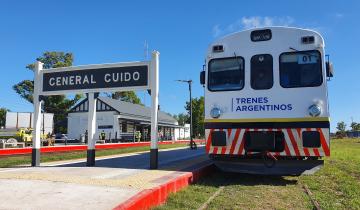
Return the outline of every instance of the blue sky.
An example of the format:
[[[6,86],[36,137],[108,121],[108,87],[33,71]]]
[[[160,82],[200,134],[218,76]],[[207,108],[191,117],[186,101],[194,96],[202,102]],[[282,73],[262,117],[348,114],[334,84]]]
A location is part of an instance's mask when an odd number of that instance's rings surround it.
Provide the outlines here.
[[[1,0],[0,5],[0,82],[0,107],[5,107],[15,111],[32,111],[32,105],[20,98],[12,89],[12,85],[24,79],[30,79],[34,75],[24,67],[45,51],[59,51],[72,52],[75,58],[74,65],[144,60],[144,41],[148,41],[149,51],[156,49],[160,52],[160,101],[161,109],[172,114],[184,112],[184,105],[188,97],[187,85],[173,82],[177,79],[191,79],[195,81],[193,89],[195,97],[201,96],[204,92],[198,81],[200,71],[204,62],[204,53],[210,43],[223,35],[255,26],[284,25],[314,29],[319,31],[325,37],[326,51],[330,55],[335,67],[335,77],[329,84],[330,107],[333,131],[337,122],[343,120],[349,125],[352,117],[354,121],[360,122],[360,99],[359,95],[360,87],[359,51],[360,34],[359,19],[360,1],[279,1],[203,1],[72,1],[68,0],[56,1],[31,1]],[[151,99],[143,92],[139,92],[140,98],[148,105]]]

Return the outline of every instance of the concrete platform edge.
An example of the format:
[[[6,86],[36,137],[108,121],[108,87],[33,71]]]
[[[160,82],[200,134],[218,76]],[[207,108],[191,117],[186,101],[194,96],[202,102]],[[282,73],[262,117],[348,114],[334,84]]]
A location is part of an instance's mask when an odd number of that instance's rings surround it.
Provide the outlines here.
[[[147,189],[140,192],[114,208],[114,210],[129,210],[148,209],[163,204],[166,200],[170,193],[174,193],[184,188],[193,183],[195,183],[202,177],[208,175],[213,172],[214,172],[216,167],[213,163],[210,163],[197,169],[193,171],[182,175],[166,183],[151,189]]]

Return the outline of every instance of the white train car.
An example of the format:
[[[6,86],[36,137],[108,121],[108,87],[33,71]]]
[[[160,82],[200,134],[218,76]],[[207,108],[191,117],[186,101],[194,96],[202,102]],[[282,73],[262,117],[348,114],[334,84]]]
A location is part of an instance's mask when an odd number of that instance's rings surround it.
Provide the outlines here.
[[[206,152],[220,169],[228,171],[262,174],[299,174],[314,171],[323,165],[322,157],[330,155],[330,143],[329,130],[330,124],[327,89],[327,81],[332,75],[332,65],[326,60],[323,37],[315,31],[303,29],[286,27],[268,27],[243,31],[231,34],[216,41],[209,46],[206,55],[206,63],[200,77],[202,83],[205,87],[205,120]]]

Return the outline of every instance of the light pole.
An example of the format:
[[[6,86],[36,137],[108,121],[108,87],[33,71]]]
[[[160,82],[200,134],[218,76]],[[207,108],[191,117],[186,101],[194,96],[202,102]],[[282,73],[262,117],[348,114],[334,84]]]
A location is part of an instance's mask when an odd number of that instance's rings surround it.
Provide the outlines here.
[[[192,80],[175,80],[175,81],[188,83],[189,87],[189,93],[190,101],[189,99],[190,107],[190,148],[192,149],[196,149],[197,147],[196,143],[193,140],[193,128],[192,111],[192,88],[191,90],[192,84]]]

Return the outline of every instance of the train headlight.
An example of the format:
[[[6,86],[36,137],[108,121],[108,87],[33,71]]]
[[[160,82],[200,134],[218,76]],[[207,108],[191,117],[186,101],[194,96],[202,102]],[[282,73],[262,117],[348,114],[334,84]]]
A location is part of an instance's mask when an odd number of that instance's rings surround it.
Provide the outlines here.
[[[210,114],[212,118],[219,118],[221,114],[221,110],[219,108],[215,107],[211,109]]]
[[[321,111],[321,107],[315,104],[314,104],[310,106],[309,109],[309,114],[313,117],[319,116],[320,115],[322,110]]]

